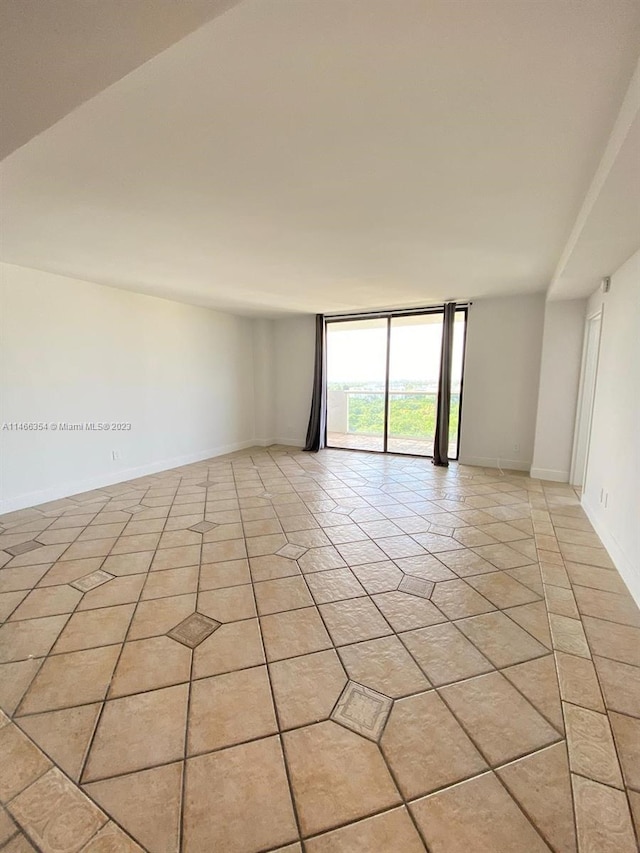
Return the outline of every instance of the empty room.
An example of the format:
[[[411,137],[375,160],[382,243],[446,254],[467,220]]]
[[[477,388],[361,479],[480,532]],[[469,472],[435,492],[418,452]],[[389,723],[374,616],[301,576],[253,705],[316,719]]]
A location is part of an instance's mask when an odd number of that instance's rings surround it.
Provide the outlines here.
[[[0,0],[0,853],[638,853],[640,821],[640,0]]]

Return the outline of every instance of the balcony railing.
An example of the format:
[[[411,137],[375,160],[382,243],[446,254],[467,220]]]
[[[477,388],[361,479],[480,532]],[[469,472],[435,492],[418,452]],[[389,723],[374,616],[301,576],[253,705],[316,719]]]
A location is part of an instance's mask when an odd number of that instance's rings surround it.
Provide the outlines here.
[[[367,450],[382,450],[384,425],[384,390],[366,389],[342,389],[328,388],[328,445],[333,446]],[[395,452],[432,455],[436,420],[437,392],[418,390],[389,390],[388,449]],[[451,403],[450,432],[450,454],[454,457],[457,453],[459,394],[453,392]]]

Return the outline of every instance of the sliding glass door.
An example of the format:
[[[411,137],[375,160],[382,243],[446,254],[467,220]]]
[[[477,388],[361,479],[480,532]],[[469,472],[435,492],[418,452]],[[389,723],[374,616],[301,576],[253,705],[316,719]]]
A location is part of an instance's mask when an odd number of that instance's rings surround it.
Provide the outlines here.
[[[327,320],[327,446],[352,449],[426,456],[432,456],[435,431],[443,322],[442,309],[419,312],[393,313],[359,319],[355,317]],[[459,421],[466,326],[466,307],[456,310],[454,329],[449,447],[449,458],[456,459],[458,454]]]
[[[465,351],[467,310],[463,311],[456,311],[454,326],[452,357],[451,398],[449,426],[449,457],[457,460],[459,453],[460,421]]]
[[[327,445],[362,450],[385,451],[385,402],[387,382],[388,323],[386,318],[378,318],[327,323]]]
[[[435,430],[443,314],[439,313],[390,318],[388,425],[388,437],[387,448],[389,452],[423,455],[432,455]]]

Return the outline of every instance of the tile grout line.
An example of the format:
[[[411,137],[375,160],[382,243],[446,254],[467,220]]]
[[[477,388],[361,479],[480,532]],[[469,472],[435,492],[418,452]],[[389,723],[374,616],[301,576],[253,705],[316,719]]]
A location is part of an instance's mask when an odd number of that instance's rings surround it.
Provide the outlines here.
[[[489,768],[489,772],[493,772],[493,768],[491,764],[483,753],[480,749],[478,745],[475,741],[466,730],[466,728],[462,725],[460,721],[446,702],[445,699],[445,704],[448,708],[450,712],[462,730],[466,734],[470,741],[480,753],[486,761]],[[405,807],[407,807],[407,802],[400,788],[397,780],[395,775],[392,770],[389,764],[386,756],[379,742],[376,742],[378,746],[380,754],[381,754],[386,766],[388,771],[390,774],[399,793],[402,798]],[[419,828],[411,811],[408,807],[407,810],[408,813],[426,848],[429,849],[426,844],[426,840],[425,840],[421,831]],[[380,614],[385,621],[387,621],[386,618],[375,601],[371,595],[366,596],[371,600],[380,613]],[[391,625],[389,625],[392,631],[392,636],[398,637],[397,632],[393,629]],[[537,711],[530,701],[525,697],[524,697],[534,710]],[[507,792],[509,797],[513,800],[513,798],[509,791]],[[444,614],[442,615],[448,620],[446,621],[452,621]],[[445,697],[440,696],[440,693],[436,690],[441,700]],[[381,741],[383,736],[383,732],[379,740]],[[519,808],[519,805],[516,801],[515,805]],[[534,829],[539,833],[537,829],[534,824]],[[427,676],[427,682],[430,683],[430,682]],[[392,705],[391,712],[394,710]],[[487,602],[490,603],[493,608],[493,605],[491,602]],[[337,652],[337,647],[333,646],[336,650]],[[494,775],[498,775],[495,772]],[[347,672],[347,677],[349,677],[348,674]],[[523,756],[518,756],[519,758]],[[482,772],[487,772],[486,770]],[[471,643],[474,645],[476,644]],[[483,597],[485,596],[480,596]],[[326,629],[326,624],[325,627]],[[417,661],[416,662],[417,665]]]
[[[461,632],[462,634],[481,655],[489,662],[495,672],[496,671],[502,673],[503,670],[520,664],[516,663],[503,667],[499,667],[494,664],[474,641],[463,632]],[[557,731],[557,727],[538,709],[533,704],[530,699],[519,690],[517,686],[512,683],[508,678],[509,683],[525,700],[532,707],[535,712],[539,714]],[[429,677],[410,650],[405,644],[397,631],[393,634],[399,638],[414,661],[419,668],[427,678],[429,682]],[[509,618],[509,614],[504,613],[503,609],[496,606],[484,596],[476,590],[473,590],[484,599],[495,609],[487,612],[491,613],[496,612],[502,613]],[[469,619],[476,618],[473,616],[460,618],[455,620],[448,617],[444,613],[442,614],[448,622],[435,624],[448,624],[446,623],[454,624],[457,628],[456,622],[462,621],[465,619]],[[532,660],[539,659],[546,657],[552,653],[552,649],[548,649],[545,653],[535,658],[529,658],[519,663],[527,663]],[[540,643],[540,641],[524,628],[512,619],[511,621],[521,630],[525,631],[530,636],[544,648],[544,644]],[[475,676],[471,676],[467,679],[462,679],[462,681],[469,680],[475,677],[479,677],[483,674],[479,674]],[[434,689],[438,690],[443,687],[448,685],[437,685]],[[565,733],[559,732],[558,733],[562,738]],[[471,741],[475,744],[475,741],[471,737]],[[432,602],[438,610],[436,603]],[[460,683],[460,679],[458,682],[450,682],[453,683]],[[459,578],[459,580],[464,580],[464,578]],[[540,601],[545,601],[541,597]],[[476,614],[480,616],[485,614]],[[403,634],[407,632],[399,632]],[[420,630],[419,628],[414,630]]]
[[[374,741],[378,751],[402,801],[407,813],[423,844],[427,853],[430,849],[427,844],[422,832],[408,806],[407,801],[403,794],[396,777],[391,768],[380,743],[384,732],[384,728],[378,739]],[[345,666],[339,653],[339,648],[335,644],[332,636],[328,628],[318,604],[314,602],[314,606],[322,622],[332,644],[333,650],[339,660],[347,680],[347,683],[352,680]],[[367,596],[372,602],[384,620],[389,626],[392,632],[392,636],[398,636],[370,596]],[[331,716],[341,698],[343,689],[339,694],[329,716],[328,721],[332,721]],[[361,820],[372,816],[364,815],[343,825],[346,826],[351,825]],[[304,573],[302,576],[309,593],[314,601],[313,596]],[[390,697],[386,697],[391,699],[391,707],[386,721],[385,726],[393,710],[394,699]],[[334,831],[341,828],[339,825],[323,831],[324,833]],[[306,846],[303,839],[302,845],[304,853]],[[392,808],[398,808],[397,804]]]
[[[318,492],[324,492],[324,488],[320,485],[318,489],[305,488],[301,488],[299,491],[295,485],[293,490],[295,493],[305,506],[307,505],[307,501],[309,498],[305,498],[305,495],[312,495],[313,500],[316,501],[322,500],[319,495]],[[181,475],[179,484],[176,488],[174,492],[174,499],[171,505],[172,507],[178,493],[183,480],[184,480],[184,476]],[[318,604],[313,597],[313,593],[311,593],[312,598],[314,602],[313,606],[314,606],[320,617],[325,625],[325,631],[326,629],[326,624],[324,623],[324,619],[322,619],[322,615],[319,609],[319,605]],[[554,661],[556,669],[556,678],[558,677],[557,666],[557,652],[554,648],[548,653],[554,653]],[[200,547],[201,558],[199,562],[199,575],[201,570],[202,562],[202,550],[204,542],[203,538],[201,538]],[[388,493],[391,499],[398,501],[398,494],[397,490],[393,490],[393,491]],[[107,511],[107,508],[110,501],[114,499],[115,496],[110,498],[107,502],[97,514],[96,512],[96,517],[103,511]],[[366,598],[367,597],[372,601],[380,613],[380,609],[370,593],[367,592]],[[239,482],[235,476],[235,472],[232,459],[229,463],[231,466],[232,470],[234,473],[234,482],[236,482],[236,488]],[[308,591],[311,592],[306,576],[306,573],[301,573]],[[550,613],[548,605],[546,601],[546,595],[545,595],[543,600],[545,601],[545,608],[547,611],[547,621],[549,621],[549,615]],[[275,698],[273,694],[273,689],[271,686],[272,692],[272,701],[274,706],[274,710],[277,718],[277,707],[275,703]],[[336,647],[334,643],[333,647],[339,658],[341,661],[340,652],[340,647]],[[138,601],[135,603],[134,614],[141,599],[142,589],[138,597]],[[244,525],[241,521],[243,532],[243,538],[246,546],[247,540],[246,534],[244,530]],[[473,641],[468,638],[466,638],[480,653],[484,655],[478,647],[473,642]],[[255,598],[255,587],[252,574],[251,576],[251,582],[254,594],[254,600]],[[335,498],[328,497],[327,499],[333,501],[335,504],[337,500],[339,506],[340,498],[333,499]],[[504,612],[503,608],[497,607],[491,612]],[[516,622],[512,620],[521,630],[525,631],[525,633],[530,633]],[[71,543],[67,543],[67,548],[62,552],[61,557],[63,553],[64,554],[73,543],[73,542],[69,542]],[[373,504],[369,504],[374,511],[379,512],[379,509]],[[376,541],[363,530],[363,534],[368,536],[369,541]],[[315,518],[314,512],[307,507],[309,514]],[[536,509],[540,509],[540,504],[534,504],[530,504],[531,507],[535,506]],[[384,516],[392,523],[394,516]],[[445,616],[447,623],[451,622],[451,623],[455,624],[454,620],[452,620]],[[558,558],[562,560],[564,566],[564,559],[563,555],[559,552],[559,556]],[[47,659],[51,654],[51,649],[48,654],[43,657],[43,661]],[[167,522],[169,518],[169,512],[165,519],[164,527],[166,527]],[[392,629],[391,636],[398,636],[398,633]],[[198,581],[198,586],[197,590],[198,598],[200,593],[200,584]],[[542,713],[530,702],[529,703],[538,713]],[[499,502],[498,506],[509,506],[511,503],[500,504]],[[172,596],[163,596],[158,599],[149,599],[152,600],[160,600],[163,598],[170,597]],[[353,523],[359,527],[358,522],[354,522],[352,518],[349,523]],[[354,574],[353,567],[349,566],[348,570]],[[500,572],[505,572],[508,570],[503,570],[496,567],[496,570]],[[267,668],[268,673],[269,671],[269,665],[265,657],[265,661]],[[569,582],[572,590],[573,588],[573,583],[569,577]],[[406,535],[412,538],[411,534],[402,533],[397,535]],[[459,580],[461,580],[466,583],[465,578],[458,576]],[[540,658],[534,658],[534,660],[548,656],[545,654],[538,657]],[[191,668],[193,668],[193,658],[194,656],[192,652]],[[334,489],[337,491],[340,488],[336,483]],[[431,556],[436,556],[436,560],[439,558],[435,555],[432,555],[427,549],[427,553]],[[112,550],[115,545],[120,537],[116,537],[116,542],[112,546]],[[393,563],[394,561],[392,557],[388,557],[389,561]],[[598,680],[600,686],[600,680],[596,670],[596,677]],[[579,621],[582,622],[582,614],[579,614]],[[179,505],[184,506],[188,506],[188,503],[185,504],[181,502]],[[50,524],[54,524],[56,520],[59,516],[57,516]],[[287,532],[284,532],[285,539],[289,539],[288,538]],[[186,737],[187,733],[185,729],[185,750],[186,748]],[[416,664],[421,671],[423,671],[419,664],[418,664],[416,660]],[[131,626],[131,620],[129,624],[129,629],[127,632],[127,637]],[[617,746],[615,742],[615,737],[614,739],[614,746],[617,752]],[[546,506],[546,499],[544,499],[544,490],[541,495],[545,501]],[[509,523],[509,519],[505,519],[503,523]],[[319,529],[322,530],[326,530],[320,524]],[[258,622],[261,626],[260,616],[258,616]],[[532,538],[530,537],[523,536],[521,539]],[[332,547],[336,548],[336,544],[332,542]],[[154,551],[154,555],[158,550],[158,545]],[[512,491],[514,491],[518,488],[515,485]],[[283,492],[283,494],[291,494],[291,492]],[[473,548],[469,547],[468,548],[469,551],[473,551]],[[279,721],[278,723],[278,728],[281,734]],[[289,479],[285,473],[284,479]],[[148,492],[151,487],[147,487],[146,492]],[[413,659],[411,652],[407,649],[408,652]],[[500,671],[500,670],[494,667],[494,671]],[[519,692],[516,686],[513,685],[517,692]],[[382,614],[383,620],[384,618],[386,622],[386,617]],[[126,642],[126,636],[123,642],[123,648],[124,646],[124,642]],[[191,682],[194,680],[191,678],[189,682],[191,686]],[[107,700],[105,699],[103,702],[103,707]],[[466,527],[475,527],[471,524]],[[264,651],[264,642],[262,639],[263,649]],[[325,492],[329,497],[330,493],[329,492]],[[476,590],[475,592],[481,595],[483,595]],[[505,613],[509,619],[510,618],[509,614]],[[71,613],[66,621],[71,618]],[[205,503],[205,515],[206,513],[206,501]],[[148,577],[150,569],[147,572],[147,577]],[[349,516],[345,516],[345,519],[351,517]],[[362,640],[361,642],[367,642],[367,640]],[[518,664],[512,664],[509,666],[514,666]],[[392,506],[392,503],[389,503],[388,506]],[[590,647],[588,640],[587,641],[587,645]],[[285,517],[294,517],[290,515],[291,516],[282,516]],[[347,598],[341,600],[351,600]],[[591,661],[593,661],[593,656],[591,656]],[[29,692],[29,687],[25,694]],[[607,717],[609,717],[609,714],[607,710]],[[184,783],[184,773],[183,775],[183,785]],[[466,584],[469,586],[473,589],[470,584]],[[624,623],[614,623],[617,624],[626,624]],[[356,489],[362,487],[356,486]],[[534,541],[535,539],[535,530],[534,532]],[[355,596],[358,597],[366,597],[364,596]],[[615,791],[620,789],[614,788]],[[303,466],[302,470],[304,471],[305,469]],[[321,476],[319,472],[317,476]],[[485,488],[489,488],[488,484]],[[398,502],[402,503],[402,499]],[[518,583],[517,579],[513,579]],[[354,645],[350,643],[346,645]],[[312,480],[314,475],[311,475]],[[350,489],[350,486],[345,487]],[[313,498],[314,494],[317,497]],[[501,544],[508,544],[506,543],[498,543]],[[85,612],[92,612],[90,611],[82,611]],[[440,624],[447,624],[445,623],[437,623]],[[161,539],[159,536],[159,543]],[[306,475],[299,475],[302,476],[308,476]],[[443,500],[448,498],[444,497]],[[82,535],[81,532],[78,536]],[[113,606],[119,606],[117,605],[110,605]],[[31,617],[34,618],[40,618],[38,617]],[[508,668],[507,666],[502,669]],[[470,740],[474,743],[473,739]],[[530,492],[531,495],[534,492]],[[347,500],[351,500],[348,497]],[[282,505],[286,506],[286,503]],[[176,516],[177,519],[180,516]],[[177,528],[177,531],[181,529]],[[288,532],[294,532],[293,530]],[[92,541],[91,539],[86,541]],[[170,545],[165,547],[171,547]],[[106,560],[106,556],[103,558]],[[404,571],[401,568],[400,571]],[[59,615],[65,615],[64,613]],[[436,688],[437,691],[440,688]],[[543,716],[544,718],[544,714],[540,714]],[[94,737],[95,735],[95,729],[94,731]],[[365,541],[363,540],[357,540],[360,541]],[[574,618],[572,617],[566,617],[569,618]],[[402,639],[400,636],[401,641],[402,643]],[[175,470],[180,470],[179,468]],[[464,529],[463,527],[459,529]],[[77,540],[72,540],[75,542]],[[148,692],[147,690],[143,692]],[[547,746],[543,748],[548,748]],[[519,756],[520,758],[524,756]],[[513,760],[518,760],[517,758]],[[605,784],[604,782],[600,784]],[[191,687],[188,689],[191,690]],[[538,494],[536,491],[536,495]],[[365,498],[365,502],[367,502]],[[407,574],[405,571],[405,575]],[[536,640],[538,639],[534,637]],[[237,494],[237,487],[236,492]],[[261,636],[262,638],[262,631]],[[133,620],[133,614],[132,617]],[[591,649],[590,652],[591,655]],[[117,663],[116,666],[117,669]],[[439,686],[442,687],[442,685]],[[97,723],[96,726],[97,729]],[[469,478],[472,479],[474,478]],[[249,490],[250,492],[250,487]],[[456,529],[458,528],[453,528]],[[517,540],[520,541],[522,540]],[[537,546],[537,541],[536,544]],[[132,552],[135,553],[137,552]],[[46,588],[48,587],[43,587]],[[27,593],[28,595],[28,590]],[[473,617],[468,617],[471,618]],[[456,620],[459,621],[461,620]],[[534,635],[529,635],[532,636]],[[333,644],[333,639],[332,642]],[[404,648],[404,643],[403,646]],[[300,656],[295,656],[298,657]],[[532,659],[527,659],[530,660]],[[115,668],[114,671],[115,673]],[[587,778],[589,777],[584,777]],[[289,784],[290,786],[290,781]],[[626,791],[626,786],[625,789]],[[628,798],[628,793],[627,796]],[[295,804],[294,807],[295,809]],[[269,848],[272,849],[274,848]]]
[[[280,716],[274,692],[269,662],[262,630],[262,618],[259,611],[250,560],[247,555],[247,561],[249,569],[249,574],[261,645],[269,687],[270,696],[277,730],[277,736],[284,769],[288,792],[291,803],[292,811],[301,847],[303,853],[305,850],[300,818],[294,794],[289,765],[281,727]],[[235,484],[236,482],[235,472],[232,467]],[[244,539],[245,547],[248,556],[245,535]]]
[[[109,695],[113,681],[114,676],[118,668],[130,630],[138,608],[144,588],[147,582],[146,578],[143,584],[142,584],[136,600],[134,602],[134,607],[126,630],[121,644],[120,651],[118,655],[109,680],[94,727],[93,732],[88,742],[78,778],[78,785],[82,784],[90,754],[103,716],[105,707],[109,699]],[[169,517],[172,501],[164,523],[163,531]],[[150,567],[157,552],[157,547],[150,563]]]
[[[178,851],[184,850],[186,784],[187,768],[187,758],[189,750],[190,717],[195,653],[195,648],[190,648],[189,675],[185,715],[183,753],[181,764],[180,793],[180,799],[178,809]],[[204,536],[200,533],[199,555],[195,603],[195,612],[198,613],[202,562],[203,542]],[[203,521],[206,517],[206,509],[208,488],[205,488]],[[183,480],[182,475],[176,496]],[[162,533],[158,543],[162,542]],[[207,472],[207,482],[209,477]]]
[[[382,750],[379,741],[375,741],[379,753],[392,780],[401,798],[407,813],[419,836],[427,851],[430,851],[428,847],[421,831],[418,826],[412,813],[407,807],[407,803],[395,777]],[[332,644],[333,652],[337,655],[348,683],[350,679],[349,673],[347,672],[338,650],[329,631],[323,615],[317,603],[309,586],[305,573],[301,573],[303,579],[308,592],[314,604],[313,606],[317,613]],[[305,839],[299,826],[301,842],[303,853],[306,849]],[[291,795],[295,808],[295,799],[288,771],[287,773],[290,787]],[[283,741],[283,752],[285,756],[285,764],[287,764],[286,752],[287,754],[286,745]],[[342,694],[342,690],[335,701],[332,713],[339,701]],[[333,831],[341,827],[332,827],[328,830],[324,830],[324,832]],[[351,825],[358,820],[348,822],[345,826]],[[392,631],[392,635],[397,636],[389,624]],[[384,621],[387,622],[386,618],[381,614]],[[278,707],[275,704],[275,696],[274,699],[274,707]],[[328,720],[332,719],[330,714]],[[390,709],[393,710],[393,703]],[[371,600],[371,596],[366,596]],[[377,605],[373,602],[378,610]],[[362,815],[359,819],[363,819]],[[371,816],[363,816],[365,818]]]
[[[81,787],[79,783],[74,781],[39,745],[34,742],[28,734],[9,718],[6,726],[13,726],[19,730],[23,737],[27,738],[32,747],[39,753],[47,758],[52,764],[21,790],[8,800],[3,802],[4,808],[24,793],[32,786],[53,770],[55,770],[62,775],[66,782],[95,808],[106,816],[107,820],[96,831],[92,836],[83,843],[82,849],[84,849],[96,835],[108,825],[109,821],[113,822],[128,838],[134,839],[116,819],[98,805]],[[41,849],[34,838],[30,834],[27,827],[23,827],[10,811],[6,809],[13,819],[37,850]]]
[[[24,620],[13,620],[13,622],[24,621],[29,621],[34,619],[43,618],[49,618],[50,616],[65,615],[68,617],[63,628],[58,636],[54,642],[53,645],[45,657],[45,659],[51,655],[57,641],[71,619],[74,614],[78,612],[86,612],[77,610],[84,599],[86,592],[81,594],[81,595],[76,604],[72,610],[66,613],[56,614],[48,614],[48,616],[39,616],[29,617]],[[57,588],[63,586],[71,586],[71,582],[56,584],[45,586],[41,586],[39,585],[46,576],[61,560],[60,559],[69,549],[75,542],[76,540],[72,541],[74,542],[68,543],[67,547],[50,567],[50,568],[45,571],[44,575],[40,578],[35,587],[32,587],[31,591],[43,589],[41,590]],[[97,571],[101,570],[103,565],[107,558],[107,554],[101,558],[100,565],[96,567],[93,571]],[[94,519],[87,525],[82,529],[82,532],[91,526],[96,517],[99,517],[100,511],[94,515]],[[10,616],[5,620],[4,624],[8,624],[12,621]],[[14,613],[17,608],[15,608],[11,615]],[[63,562],[74,562],[72,561],[62,561]],[[26,566],[28,567],[23,568],[30,568],[30,566]],[[27,689],[24,695],[26,696]],[[81,532],[77,535],[80,536]],[[93,591],[92,589],[87,592]],[[117,606],[116,604],[111,606]],[[99,609],[98,607],[93,609]],[[92,540],[86,540],[89,541],[94,541]],[[145,492],[149,490],[147,489]],[[116,541],[117,543],[117,536]]]
[[[582,628],[589,653],[589,660],[592,666],[604,704],[607,721],[612,740],[617,768],[621,776],[626,805],[632,829],[637,841],[640,841],[637,828],[634,820],[628,790],[623,771],[617,744],[614,734],[604,692],[602,686],[599,673],[595,665],[590,642],[582,620],[582,615],[578,608],[578,620]],[[571,766],[569,747],[569,731],[565,711],[566,700],[562,700],[561,705],[567,739],[568,765],[571,781],[575,775],[590,779],[574,771]],[[574,814],[575,831],[579,849],[581,848],[578,836],[579,823],[578,818],[578,808],[574,792],[574,787],[571,782],[571,792]],[[571,590],[573,592],[572,580],[566,571],[564,555],[560,552],[562,567],[567,575]],[[557,655],[557,650],[554,649],[554,659],[556,666],[556,673],[560,684]],[[550,519],[552,519],[552,515],[545,495],[545,501]],[[591,778],[590,781],[600,784],[607,784]],[[555,534],[555,526],[551,520],[553,528]],[[547,605],[548,616],[551,613]],[[606,786],[619,790],[613,786]],[[554,639],[554,648],[556,644]],[[593,709],[585,709],[590,711]]]

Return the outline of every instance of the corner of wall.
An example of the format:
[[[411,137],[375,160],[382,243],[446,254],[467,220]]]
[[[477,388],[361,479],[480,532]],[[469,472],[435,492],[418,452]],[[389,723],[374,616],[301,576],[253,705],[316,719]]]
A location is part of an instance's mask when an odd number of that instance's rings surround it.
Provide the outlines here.
[[[629,391],[638,387],[640,382],[640,287],[640,249],[611,275],[611,288],[606,294],[595,292],[588,303],[590,312],[603,307],[602,323],[585,481],[583,490],[582,505],[591,523],[607,550],[634,598],[640,605],[640,539],[638,533],[640,446],[637,439],[640,416],[640,398]]]
[[[544,293],[475,299],[469,313],[462,407],[460,461],[467,464],[529,471],[532,460],[544,314]]]
[[[628,556],[626,548],[618,541],[610,527],[606,525],[602,517],[587,495],[583,493],[581,504],[592,526],[608,553],[635,601],[640,607],[640,573],[638,567],[634,565],[632,559]]]
[[[256,445],[267,446],[272,443],[275,430],[275,361],[274,357],[275,321],[268,318],[255,318],[253,322],[252,336],[253,350],[254,437]]]
[[[569,469],[561,470],[540,468],[532,466],[530,470],[530,474],[531,478],[562,483],[568,483],[569,479]]]
[[[582,355],[586,299],[558,301],[547,301],[545,307],[535,425],[535,430],[531,477],[558,482],[569,482]]]

